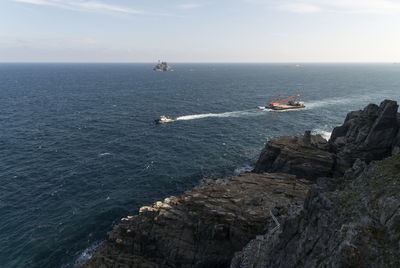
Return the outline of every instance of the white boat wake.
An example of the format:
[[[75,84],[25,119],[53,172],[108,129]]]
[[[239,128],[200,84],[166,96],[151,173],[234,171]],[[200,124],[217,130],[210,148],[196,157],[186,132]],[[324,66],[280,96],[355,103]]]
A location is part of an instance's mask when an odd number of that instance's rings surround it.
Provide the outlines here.
[[[249,109],[251,110],[234,111],[230,112],[218,113],[214,113],[198,114],[192,115],[180,116],[175,119],[175,121],[188,120],[192,120],[205,118],[216,117],[222,118],[227,117],[238,117],[255,116],[260,114],[260,112],[256,109]]]

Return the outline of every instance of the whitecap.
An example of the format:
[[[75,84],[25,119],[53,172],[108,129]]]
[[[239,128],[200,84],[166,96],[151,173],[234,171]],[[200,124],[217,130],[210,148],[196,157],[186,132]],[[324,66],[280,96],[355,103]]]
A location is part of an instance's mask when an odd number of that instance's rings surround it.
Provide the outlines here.
[[[73,266],[77,266],[84,263],[91,258],[94,253],[99,246],[100,246],[101,242],[97,241],[81,252],[75,262],[75,265]]]
[[[329,140],[330,137],[332,133],[332,131],[328,131],[324,129],[315,129],[311,132],[316,135],[318,134],[321,135],[324,139]]]
[[[235,176],[239,175],[240,173],[249,172],[253,170],[253,167],[249,165],[244,165],[246,166],[239,167],[235,169],[233,173],[234,173]]]

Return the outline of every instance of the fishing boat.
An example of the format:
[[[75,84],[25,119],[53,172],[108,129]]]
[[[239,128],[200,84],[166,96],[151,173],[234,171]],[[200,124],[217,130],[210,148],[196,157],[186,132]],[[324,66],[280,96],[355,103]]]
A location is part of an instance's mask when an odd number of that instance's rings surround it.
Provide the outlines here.
[[[300,94],[297,94],[288,98],[282,100],[280,99],[282,95],[280,94],[275,100],[271,100],[269,104],[270,105],[265,106],[265,108],[275,110],[281,110],[298,109],[305,108],[304,102],[299,101],[295,101],[296,98],[300,97]]]
[[[163,115],[161,116],[159,117],[161,118],[155,119],[155,123],[157,124],[161,124],[166,123],[173,122],[175,119],[168,116]]]

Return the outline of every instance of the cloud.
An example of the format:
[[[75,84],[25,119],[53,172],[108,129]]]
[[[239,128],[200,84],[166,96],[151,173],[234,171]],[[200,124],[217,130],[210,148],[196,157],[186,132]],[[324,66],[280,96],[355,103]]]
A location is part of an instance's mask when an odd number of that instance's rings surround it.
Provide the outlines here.
[[[62,1],[58,0],[12,0],[15,2],[25,3],[29,4],[45,6],[51,6],[71,10],[94,12],[98,11],[101,12],[111,12],[129,14],[144,14],[145,12],[141,10],[134,9],[115,5],[105,4],[100,2],[92,1],[74,1],[66,0]]]
[[[278,6],[282,9],[295,13],[313,13],[322,11],[322,9],[318,6],[312,4],[304,3],[289,3]]]
[[[400,3],[394,0],[284,0],[277,4],[277,2],[272,0],[244,0],[245,2],[255,4],[264,5],[270,8],[276,8],[290,12],[297,13],[308,13],[325,12],[348,13],[358,14],[362,13],[375,14],[391,14],[400,13]]]
[[[189,4],[184,4],[178,5],[178,8],[183,9],[192,9],[196,8],[201,7],[201,5],[196,3],[187,3]]]
[[[326,0],[318,0],[317,2],[327,7],[332,11],[340,12],[355,13],[362,13],[383,14],[391,14],[400,12],[400,3],[390,0],[341,0],[330,1]]]

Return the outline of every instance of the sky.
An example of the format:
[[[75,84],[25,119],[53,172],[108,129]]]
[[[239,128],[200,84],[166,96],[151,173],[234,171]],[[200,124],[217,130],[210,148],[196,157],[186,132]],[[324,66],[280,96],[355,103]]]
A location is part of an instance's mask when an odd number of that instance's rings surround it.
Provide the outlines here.
[[[294,62],[298,63],[315,62],[400,62],[400,0],[213,0],[21,0],[0,0],[0,62],[155,62],[159,59],[171,62]]]

